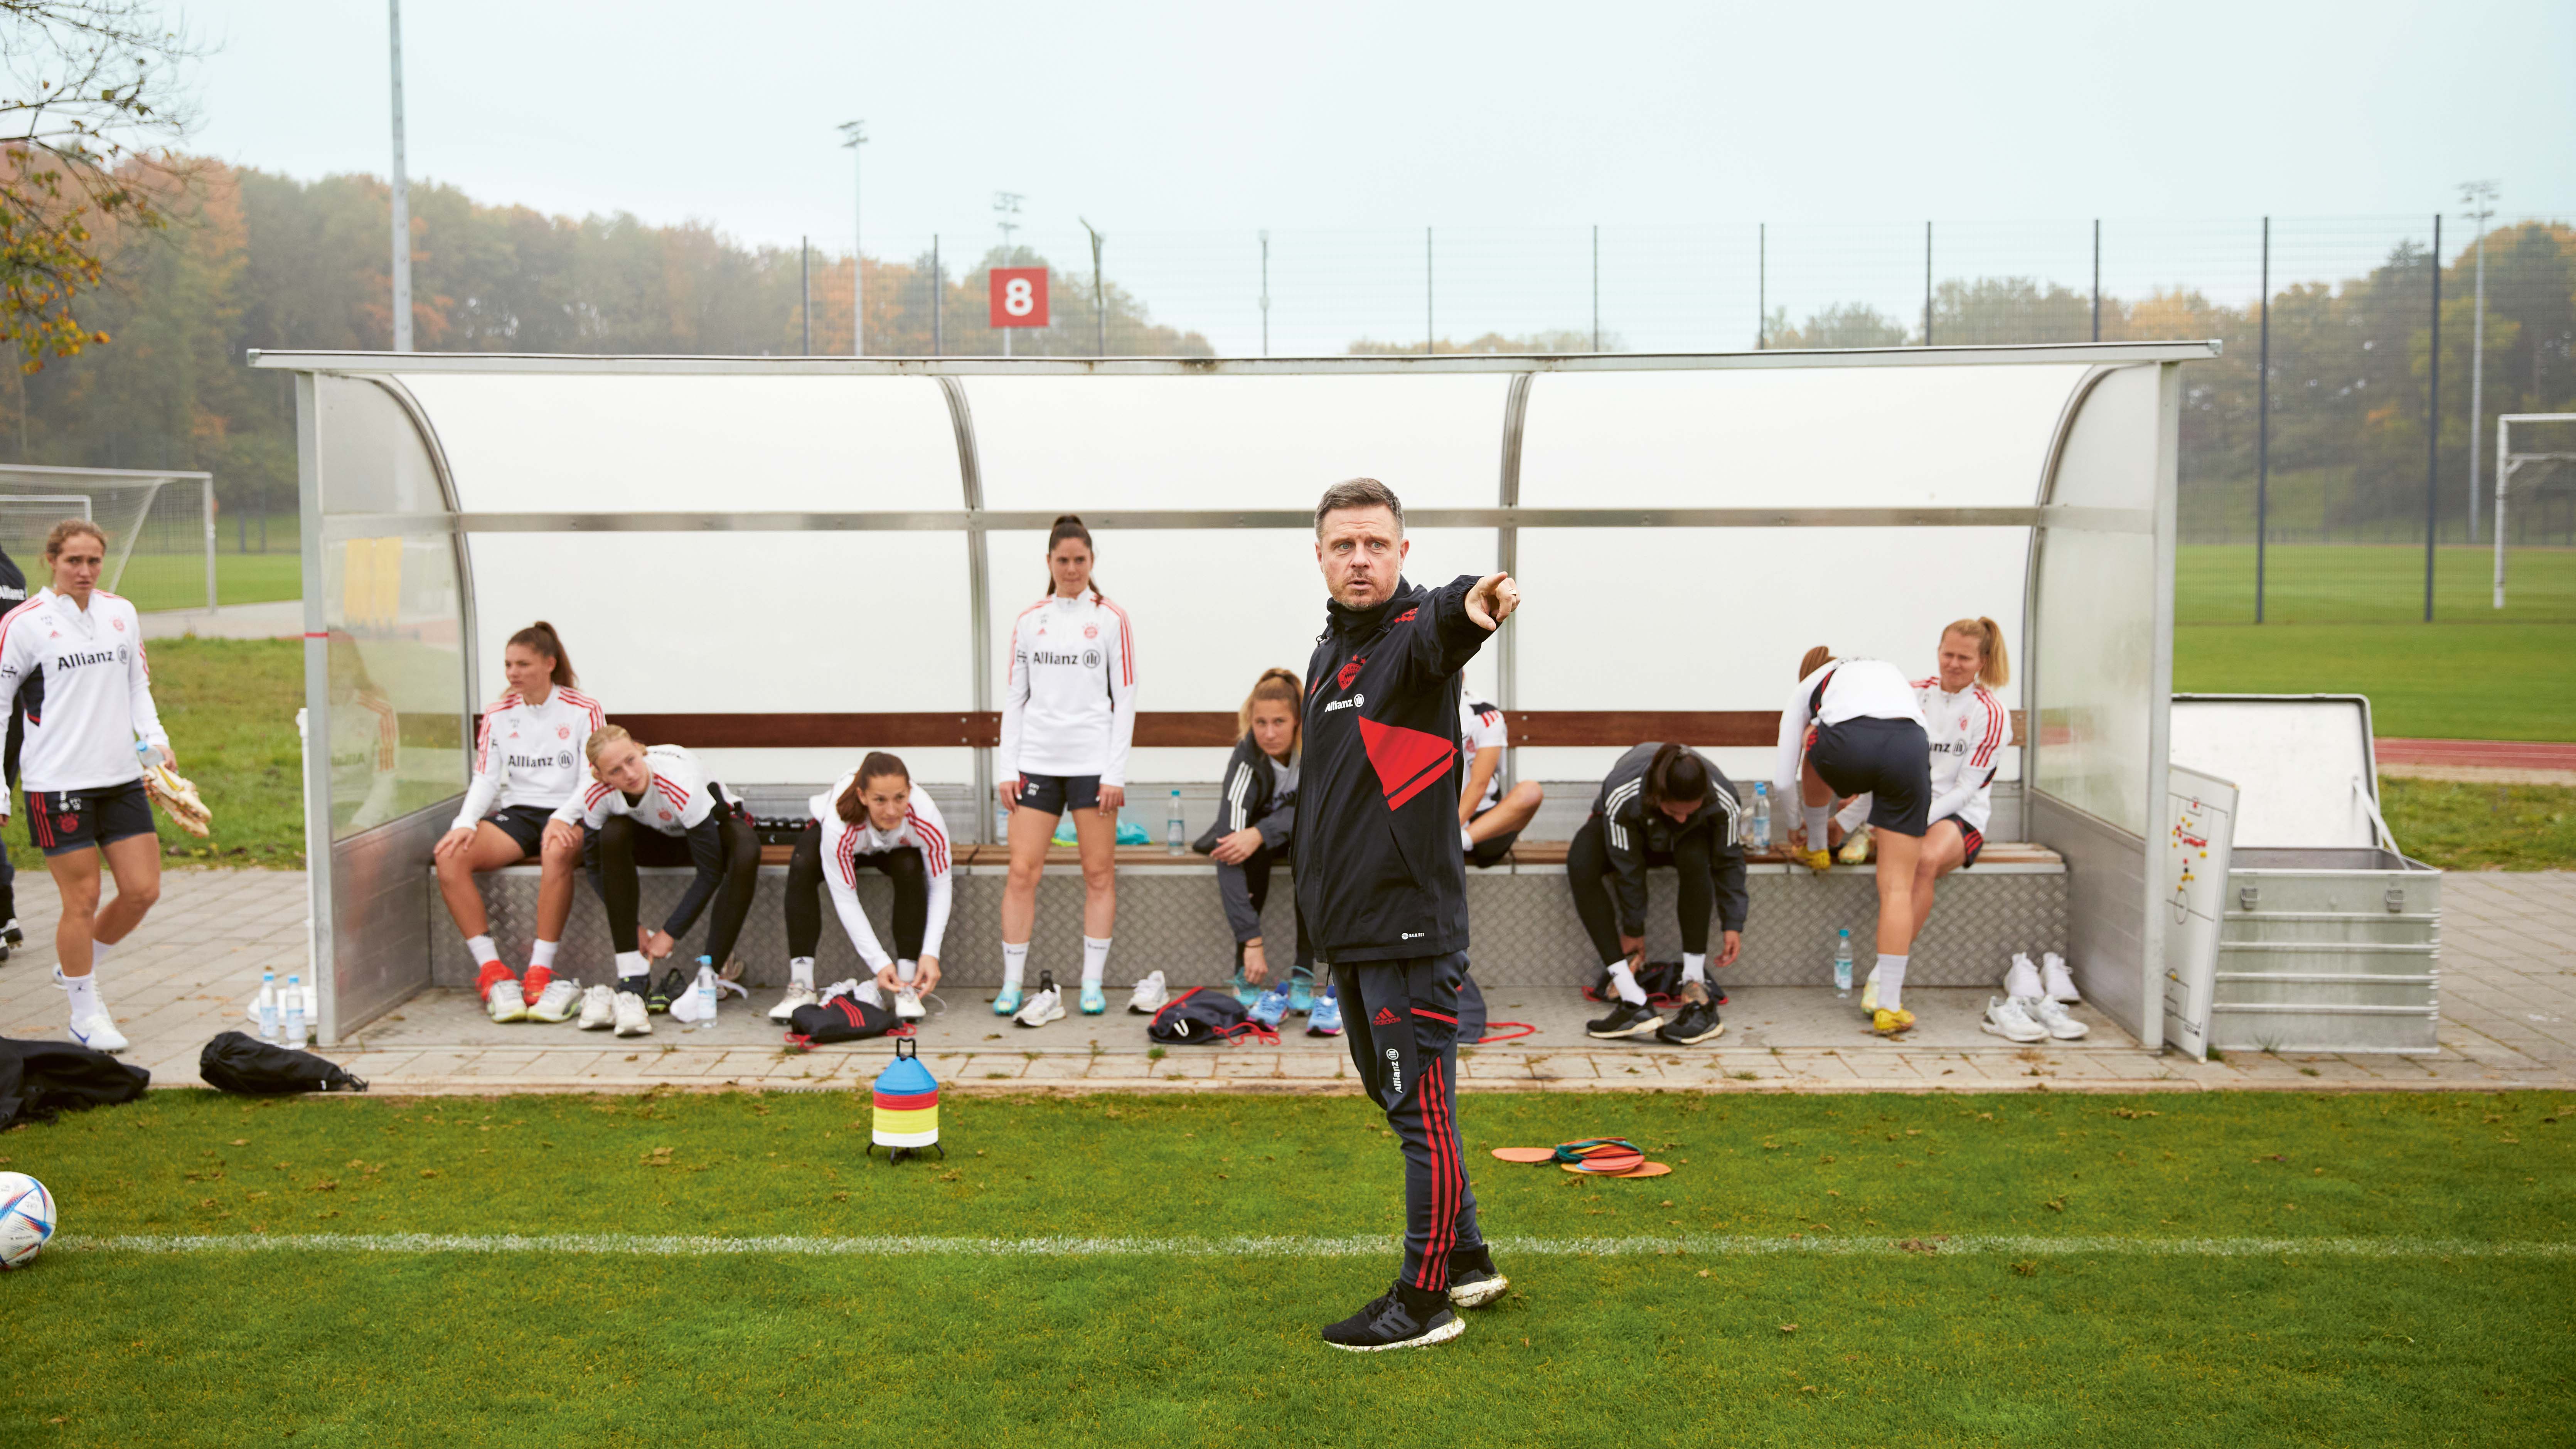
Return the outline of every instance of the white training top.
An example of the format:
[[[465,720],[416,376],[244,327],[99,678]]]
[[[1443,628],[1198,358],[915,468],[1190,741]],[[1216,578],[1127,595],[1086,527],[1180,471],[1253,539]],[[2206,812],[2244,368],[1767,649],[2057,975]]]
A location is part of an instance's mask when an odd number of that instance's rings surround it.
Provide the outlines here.
[[[1802,757],[1810,722],[1831,726],[1857,717],[1911,720],[1920,724],[1923,718],[1912,684],[1895,665],[1882,660],[1833,659],[1799,682],[1781,714],[1773,791],[1780,802],[1796,802]]]
[[[1974,683],[1956,694],[1941,690],[1937,676],[1913,682],[1930,746],[1932,800],[1926,822],[1956,817],[1964,828],[1982,833],[1991,815],[1991,784],[1999,768],[2000,751],[2010,739],[2009,713],[1984,686]],[[1864,793],[1849,803],[1837,818],[1847,833],[1867,816],[1872,797]]]
[[[547,808],[568,825],[580,822],[578,805],[586,778],[585,745],[589,734],[605,725],[603,707],[594,699],[570,687],[556,686],[543,704],[530,704],[514,689],[484,711],[477,732],[473,772],[465,800],[451,828],[470,828],[496,809],[523,806]]]
[[[21,760],[24,787],[30,793],[102,788],[141,780],[144,766],[134,746],[137,737],[163,750],[169,745],[150,692],[148,669],[137,611],[129,601],[103,590],[93,590],[87,611],[48,586],[0,618],[0,701],[10,700],[30,677],[42,673],[42,698],[27,712]]]
[[[1471,768],[1476,754],[1482,749],[1508,747],[1508,731],[1502,711],[1493,704],[1469,699],[1462,695],[1460,705],[1462,766]],[[1478,813],[1496,807],[1502,796],[1502,773],[1499,764],[1487,783],[1483,797],[1476,807]]]
[[[836,803],[857,779],[855,769],[809,801],[810,815],[820,823],[825,878],[838,914],[856,951],[871,969],[882,969],[892,959],[880,944],[856,897],[857,857],[911,846],[921,854],[927,885],[927,917],[921,952],[939,958],[952,903],[952,860],[944,820],[928,792],[915,785],[902,822],[893,832],[879,832],[865,815],[856,826],[842,822]]]
[[[582,822],[587,829],[598,830],[613,816],[629,816],[642,825],[672,836],[685,836],[688,830],[706,819],[716,805],[715,787],[700,764],[683,746],[655,745],[644,751],[651,779],[639,798],[631,800],[609,784],[594,781],[582,796]]]
[[[1025,775],[1098,776],[1101,784],[1124,786],[1136,713],[1134,641],[1128,617],[1113,601],[1088,593],[1069,599],[1054,594],[1023,611],[1014,624],[1009,678],[1003,706],[996,778],[1007,780]]]

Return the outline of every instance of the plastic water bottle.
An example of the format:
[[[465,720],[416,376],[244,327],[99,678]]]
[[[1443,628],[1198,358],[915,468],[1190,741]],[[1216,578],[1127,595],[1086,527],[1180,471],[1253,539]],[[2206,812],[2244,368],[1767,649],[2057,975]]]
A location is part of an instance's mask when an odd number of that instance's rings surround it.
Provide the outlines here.
[[[1771,844],[1771,808],[1767,782],[1755,782],[1751,821],[1748,844],[1754,850],[1767,851]]]
[[[305,1043],[307,1026],[299,975],[290,974],[286,988],[286,997],[282,1013],[283,1045],[300,1050]]]
[[[1853,981],[1854,961],[1849,928],[1839,928],[1833,959],[1833,976],[1838,998],[1845,998],[1849,996]]]
[[[692,1024],[691,1030],[705,1031],[714,1029],[717,1023],[718,1001],[720,995],[710,957],[702,956],[698,958],[699,970],[694,990],[697,996],[698,1020]]]
[[[1186,853],[1185,828],[1180,789],[1174,788],[1170,793],[1167,817],[1167,855],[1180,856]]]
[[[274,970],[264,970],[261,988],[257,1000],[258,1030],[261,1041],[276,1045],[281,1039],[280,1004]]]

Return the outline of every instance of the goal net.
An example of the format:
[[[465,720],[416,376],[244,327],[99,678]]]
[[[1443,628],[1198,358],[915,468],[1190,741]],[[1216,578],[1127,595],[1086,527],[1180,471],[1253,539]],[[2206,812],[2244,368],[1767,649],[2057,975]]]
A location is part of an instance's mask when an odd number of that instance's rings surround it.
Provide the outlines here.
[[[0,546],[27,576],[30,592],[51,582],[43,560],[44,544],[53,526],[68,518],[84,518],[100,528],[108,547],[99,586],[116,592],[135,541],[165,480],[156,479],[94,484],[57,477],[12,478],[0,470]]]

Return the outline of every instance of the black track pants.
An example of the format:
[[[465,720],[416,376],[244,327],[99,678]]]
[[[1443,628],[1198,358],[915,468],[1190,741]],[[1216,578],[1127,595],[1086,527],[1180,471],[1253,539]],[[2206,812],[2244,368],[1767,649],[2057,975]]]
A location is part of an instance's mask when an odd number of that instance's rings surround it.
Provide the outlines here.
[[[1566,870],[1580,921],[1605,966],[1622,960],[1616,908],[1610,882],[1612,868],[1600,816],[1595,814],[1579,828],[1567,849]],[[1684,834],[1673,852],[1645,851],[1642,855],[1647,867],[1670,866],[1677,869],[1677,909],[1683,952],[1702,956],[1708,951],[1715,894],[1710,831],[1700,830]]]
[[[1243,943],[1262,936],[1261,912],[1266,904],[1274,862],[1284,864],[1284,855],[1265,847],[1255,851],[1239,864],[1215,863],[1220,897],[1236,940],[1235,955],[1236,968],[1239,974],[1244,956]],[[1313,976],[1314,958],[1301,911],[1293,911],[1296,934],[1293,967]]]
[[[1481,1254],[1483,1247],[1473,1192],[1468,1182],[1456,1114],[1456,1034],[1460,987],[1468,962],[1463,952],[1441,956],[1333,967],[1352,1057],[1367,1091],[1397,1135],[1405,1161],[1406,1224],[1403,1281],[1427,1291],[1446,1290],[1453,1260]]]
[[[687,839],[636,826],[627,816],[613,816],[588,840],[588,871],[605,907],[613,951],[635,950],[641,904],[638,867],[686,867],[694,865]],[[714,891],[704,954],[720,969],[732,955],[756,891],[760,851],[756,828],[744,815],[726,813],[719,817],[725,850],[724,868]]]
[[[851,858],[856,868],[875,868],[893,881],[892,939],[889,943],[896,961],[918,960],[926,934],[928,903],[927,874],[919,848],[904,846],[885,852],[855,853]],[[822,930],[822,895],[825,885],[820,822],[807,825],[798,837],[790,861],[784,905],[788,952],[791,959],[816,957]]]

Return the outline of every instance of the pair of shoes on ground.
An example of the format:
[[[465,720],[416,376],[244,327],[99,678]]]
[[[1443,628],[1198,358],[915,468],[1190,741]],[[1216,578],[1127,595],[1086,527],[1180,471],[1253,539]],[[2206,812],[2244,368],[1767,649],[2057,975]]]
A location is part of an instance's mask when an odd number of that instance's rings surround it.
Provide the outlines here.
[[[1025,997],[1017,985],[1006,985],[997,992],[992,1004],[995,1015],[1011,1017],[1017,1025],[1031,1029],[1065,1017],[1061,989],[1055,986],[1051,971],[1041,970],[1038,991]],[[1086,982],[1079,987],[1078,1008],[1084,1015],[1102,1015],[1107,1009],[1106,991],[1098,982]]]
[[[1587,1035],[1595,1039],[1612,1040],[1651,1036],[1668,1045],[1693,1045],[1715,1039],[1725,1030],[1714,994],[1701,982],[1689,982],[1684,984],[1681,1002],[1668,1012],[1649,1003],[1631,1003],[1614,998],[1609,1015],[1586,1023]]]
[[[1499,1299],[1509,1289],[1509,1281],[1492,1265],[1489,1254],[1479,1252],[1473,1264],[1453,1263],[1447,1290],[1424,1290],[1399,1281],[1347,1319],[1325,1327],[1320,1334],[1327,1344],[1348,1351],[1363,1352],[1429,1346],[1458,1338],[1466,1326],[1458,1311],[1482,1308]]]
[[[648,1036],[652,1031],[647,1000],[643,993],[622,990],[606,985],[593,985],[582,993],[578,1027],[584,1030],[613,1029],[616,1037]]]
[[[1980,1025],[1982,1030],[2018,1043],[2081,1039],[2089,1034],[2089,1025],[2073,1018],[2067,1004],[2079,1001],[2072,979],[2060,956],[2046,952],[2044,969],[2034,969],[2026,953],[2016,953],[2004,982],[2004,996],[1991,998]]]
[[[558,1024],[574,1018],[585,996],[580,983],[542,967],[531,967],[523,980],[498,961],[486,963],[477,983],[491,1021],[499,1023],[529,1020]]]
[[[798,1009],[819,1004],[823,997],[812,984],[792,982],[785,988],[780,999],[767,1014],[770,1021],[783,1023],[790,1022]],[[928,1013],[919,991],[913,986],[902,986],[896,993],[892,1011],[899,1021],[917,1021],[925,1018]]]
[[[1310,1034],[1338,1035],[1338,1008],[1329,996],[1319,998],[1315,995],[1311,977],[1292,972],[1286,981],[1275,983],[1257,997],[1248,1007],[1249,1018],[1276,1032],[1288,1015],[1307,1015],[1310,1019]],[[1330,1031],[1312,1032],[1311,1023],[1314,1012],[1322,1005],[1333,1005],[1334,1024]]]

